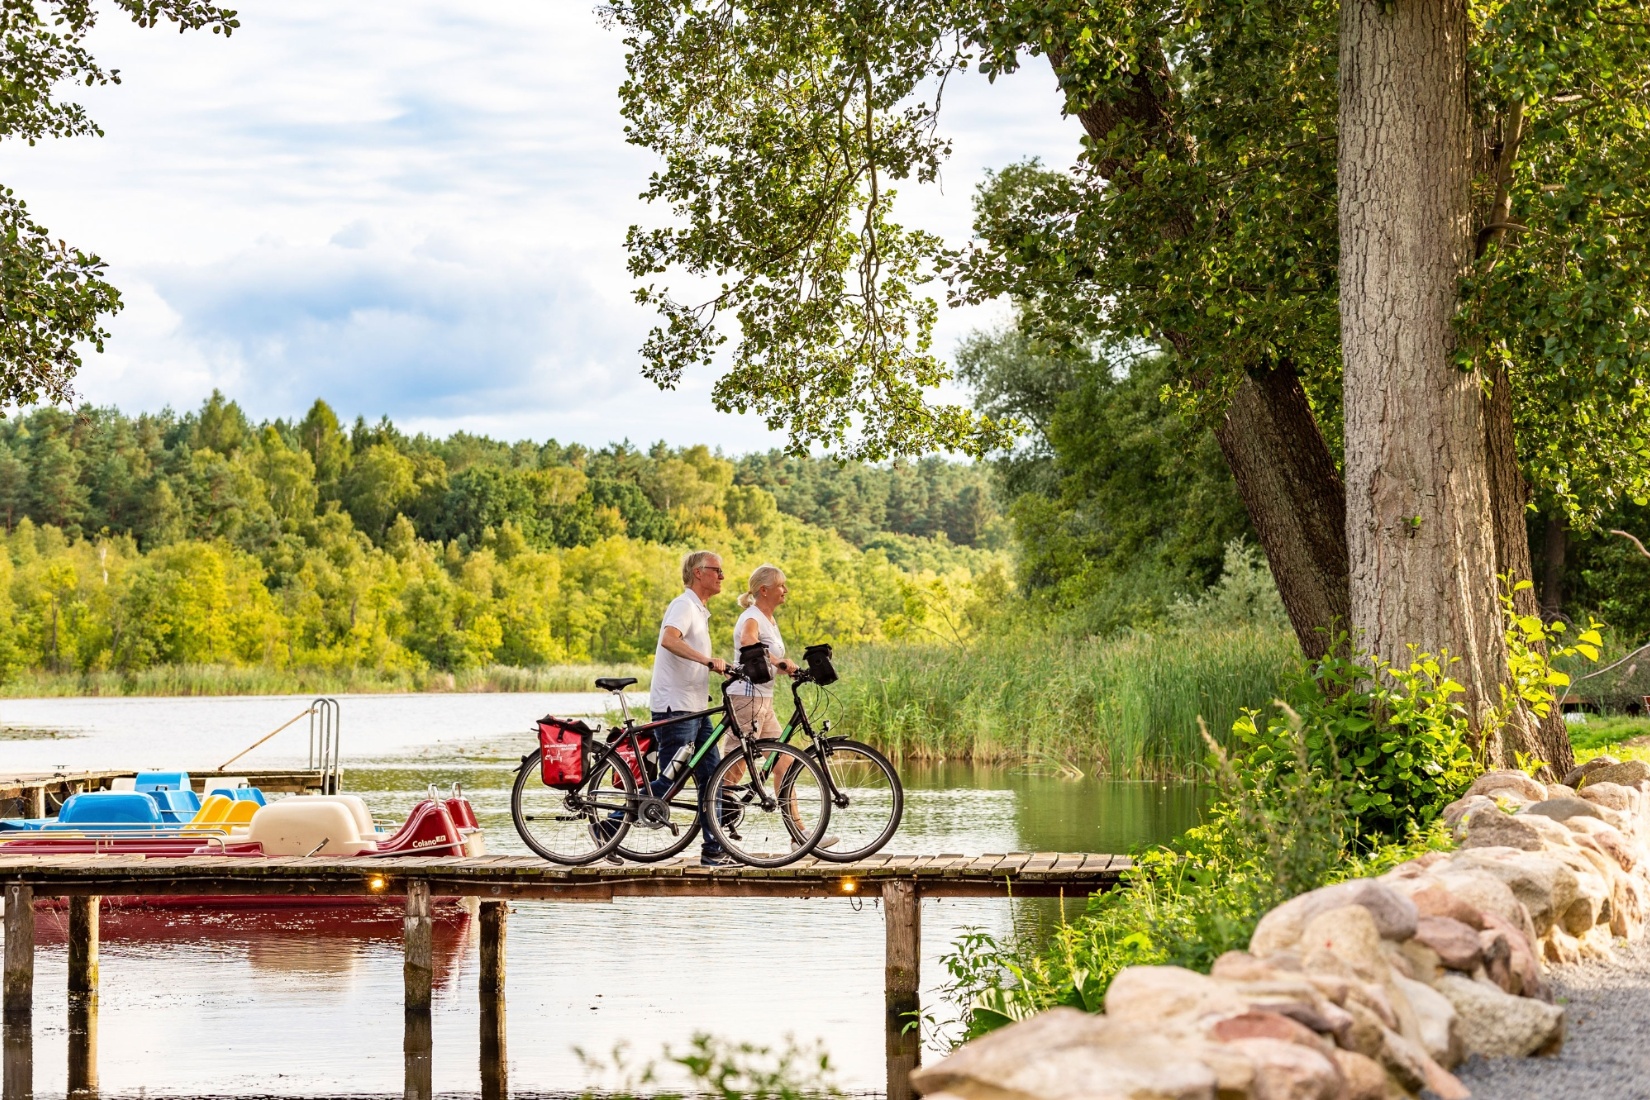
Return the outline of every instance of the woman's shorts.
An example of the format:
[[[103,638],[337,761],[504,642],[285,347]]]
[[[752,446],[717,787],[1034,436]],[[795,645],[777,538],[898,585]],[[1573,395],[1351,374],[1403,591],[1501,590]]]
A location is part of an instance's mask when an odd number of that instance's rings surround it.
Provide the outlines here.
[[[749,696],[729,695],[735,718],[741,730],[749,730],[754,722],[758,725],[757,736],[761,738],[778,738],[782,730],[774,709],[774,700],[772,696]],[[723,736],[721,751],[725,754],[737,747],[737,739],[730,733]]]

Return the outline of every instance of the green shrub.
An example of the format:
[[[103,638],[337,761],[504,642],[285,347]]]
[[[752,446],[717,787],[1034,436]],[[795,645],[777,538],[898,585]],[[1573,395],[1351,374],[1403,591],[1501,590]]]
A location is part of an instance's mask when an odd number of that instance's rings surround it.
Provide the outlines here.
[[[1341,644],[1287,688],[1287,704],[1275,706],[1269,714],[1250,710],[1233,725],[1246,768],[1303,769],[1338,787],[1336,794],[1350,815],[1354,836],[1377,835],[1390,839],[1401,838],[1411,826],[1428,824],[1471,783],[1477,765],[1465,708],[1457,698],[1465,689],[1446,673],[1451,659],[1413,651],[1410,666],[1401,668],[1373,658],[1353,659]]]

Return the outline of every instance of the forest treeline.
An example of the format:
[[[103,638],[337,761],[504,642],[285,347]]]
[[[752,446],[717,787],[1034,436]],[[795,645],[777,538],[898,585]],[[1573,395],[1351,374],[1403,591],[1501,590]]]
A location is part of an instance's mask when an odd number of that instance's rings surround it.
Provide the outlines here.
[[[795,592],[786,628],[799,640],[865,641],[931,636],[960,641],[1008,590],[1003,522],[984,468],[939,460],[862,467],[766,453],[731,460],[702,447],[509,443],[461,433],[441,439],[403,433],[387,420],[344,427],[321,400],[300,420],[253,423],[235,403],[216,393],[198,411],[127,416],[114,409],[41,408],[0,421],[0,671],[132,671],[178,664],[380,670],[642,661],[652,654],[659,610],[680,587],[677,563],[687,545],[717,548],[729,561],[730,588],[758,562],[773,560],[790,572]]]

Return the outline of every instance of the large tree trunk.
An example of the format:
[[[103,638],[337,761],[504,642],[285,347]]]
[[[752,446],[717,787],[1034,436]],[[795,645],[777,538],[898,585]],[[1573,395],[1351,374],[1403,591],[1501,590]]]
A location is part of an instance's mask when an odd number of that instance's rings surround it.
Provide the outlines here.
[[[1465,687],[1473,728],[1483,732],[1507,673],[1497,596],[1495,547],[1486,465],[1484,412],[1476,375],[1453,363],[1458,280],[1471,255],[1469,127],[1466,90],[1467,0],[1343,0],[1341,29],[1338,185],[1348,540],[1353,621],[1363,646],[1387,661],[1408,665],[1411,645],[1459,658],[1449,671]],[[1485,746],[1492,760],[1505,760],[1498,741]]]
[[[1311,660],[1322,656],[1351,621],[1345,526],[1345,492],[1333,459],[1298,378],[1292,370],[1280,368],[1251,375],[1238,387],[1215,433],[1268,560],[1276,585],[1304,652]]]
[[[1561,618],[1563,613],[1564,595],[1563,583],[1568,540],[1568,527],[1562,510],[1556,508],[1545,520],[1543,543],[1543,559],[1542,580],[1540,586],[1540,606],[1542,617],[1548,622]]]
[[[1345,531],[1345,494],[1333,459],[1295,371],[1285,367],[1258,367],[1237,388],[1216,433],[1302,648],[1310,659],[1323,655],[1337,634],[1350,628]],[[1184,152],[1185,141],[1172,130],[1171,113],[1158,98],[1158,89],[1169,83],[1160,77],[1170,68],[1160,50],[1144,50],[1131,95],[1078,110],[1076,115],[1091,138],[1104,139],[1119,124],[1131,125],[1150,135],[1162,149]],[[1108,180],[1139,170],[1137,165],[1114,161],[1095,162],[1095,170]],[[1061,73],[1067,54],[1059,43],[1048,43],[1046,52],[1057,75]],[[1164,227],[1165,236],[1180,236],[1183,227],[1171,224]]]
[[[1510,374],[1504,361],[1489,369],[1490,385],[1485,397],[1486,458],[1496,549],[1496,569],[1513,583],[1533,580],[1533,567],[1526,516],[1530,494],[1517,457]],[[1519,703],[1502,733],[1502,751],[1508,759],[1518,752],[1545,762],[1556,780],[1574,767],[1574,754],[1560,708],[1554,705],[1543,720]],[[1539,616],[1540,610],[1533,585],[1513,592],[1514,610],[1521,616]]]

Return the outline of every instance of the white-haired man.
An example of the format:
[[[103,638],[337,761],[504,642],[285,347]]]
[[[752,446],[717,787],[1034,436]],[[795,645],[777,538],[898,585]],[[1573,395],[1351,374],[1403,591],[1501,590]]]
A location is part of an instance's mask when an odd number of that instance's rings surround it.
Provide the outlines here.
[[[726,662],[714,655],[709,626],[708,600],[722,591],[724,573],[719,555],[703,550],[687,554],[682,561],[683,592],[668,605],[662,622],[655,656],[649,706],[653,721],[663,721],[674,715],[706,710],[709,697],[709,672],[726,670]],[[661,727],[658,732],[659,758],[662,769],[685,749],[690,754],[712,737],[713,725],[709,716]],[[694,770],[696,784],[702,799],[719,759],[718,748],[711,746]],[[734,862],[705,830],[700,862],[707,866],[728,866]],[[663,776],[653,784],[654,794],[662,794],[670,785]]]

